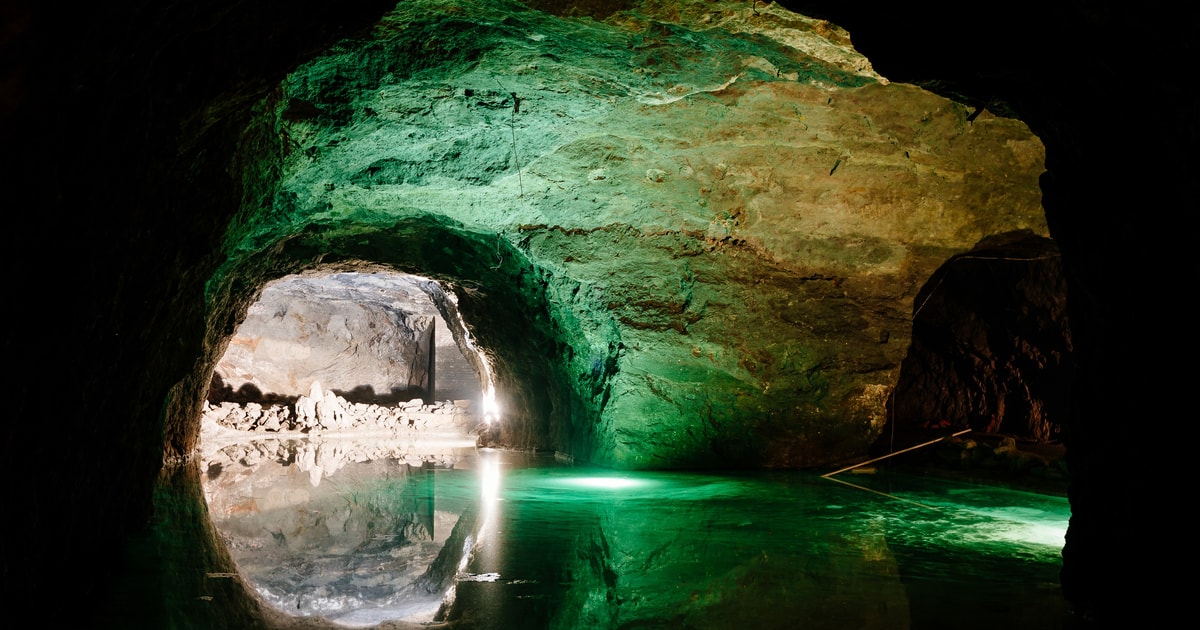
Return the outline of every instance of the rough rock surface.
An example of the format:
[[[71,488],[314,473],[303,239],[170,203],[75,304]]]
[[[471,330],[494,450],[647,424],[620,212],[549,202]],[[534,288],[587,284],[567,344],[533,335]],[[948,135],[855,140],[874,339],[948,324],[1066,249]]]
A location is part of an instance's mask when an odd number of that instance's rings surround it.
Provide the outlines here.
[[[1045,444],[1062,440],[1073,368],[1072,347],[1065,301],[1066,289],[1059,250],[1053,241],[1027,233],[1009,233],[986,239],[970,252],[950,258],[920,293],[914,309],[913,337],[889,404],[889,422],[906,435],[925,430],[945,434],[947,429],[969,429]]]
[[[427,295],[418,287],[421,279],[409,276],[392,276],[385,280],[373,274],[342,274],[331,276],[282,280],[265,286],[259,299],[251,306],[214,371],[214,382],[208,397],[214,403],[228,400],[255,401],[290,399],[307,393],[314,382],[320,382],[343,397],[356,402],[391,402],[431,396],[435,318],[440,317]]]
[[[496,367],[495,381],[507,421],[501,440],[513,446],[556,449],[581,459],[619,467],[734,466],[815,466],[862,456],[883,427],[887,397],[909,343],[913,297],[942,262],[994,234],[1020,229],[1047,235],[1037,183],[1044,161],[1042,145],[1026,126],[881,77],[854,51],[844,30],[773,6],[748,15],[743,3],[644,3],[604,19],[557,19],[515,4],[417,1],[398,6],[367,38],[351,40],[296,70],[262,108],[246,176],[271,212],[248,215],[228,233],[227,262],[214,284],[219,294],[254,279],[303,268],[355,269],[363,261],[413,270],[457,288],[459,309]]]
[[[323,390],[319,382],[314,382],[309,395],[300,397],[290,404],[272,404],[224,402],[214,405],[206,402],[202,418],[204,422],[238,432],[301,432],[305,434],[351,431],[385,431],[395,434],[463,437],[475,429],[481,419],[471,412],[470,400],[452,400],[427,403],[420,399],[414,399],[392,406],[385,406],[349,401],[330,390]]]

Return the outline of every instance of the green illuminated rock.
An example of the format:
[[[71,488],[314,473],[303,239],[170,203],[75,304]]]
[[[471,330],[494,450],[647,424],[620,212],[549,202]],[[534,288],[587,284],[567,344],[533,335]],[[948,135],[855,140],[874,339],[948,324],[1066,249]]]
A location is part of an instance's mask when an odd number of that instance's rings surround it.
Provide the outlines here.
[[[1047,235],[1037,180],[1043,169],[1043,145],[1024,125],[879,77],[838,27],[770,5],[749,11],[743,2],[641,3],[599,19],[550,16],[514,2],[404,2],[368,35],[346,42],[290,74],[245,135],[247,191],[243,213],[226,237],[227,264],[208,286],[212,307],[235,309],[253,298],[255,283],[304,269],[356,270],[390,268],[440,280],[457,295],[457,308],[493,364],[504,421],[500,440],[508,446],[558,450],[581,461],[628,468],[712,466],[818,466],[861,457],[883,428],[886,401],[910,339],[913,298],[938,265],[988,236],[1022,229]]]

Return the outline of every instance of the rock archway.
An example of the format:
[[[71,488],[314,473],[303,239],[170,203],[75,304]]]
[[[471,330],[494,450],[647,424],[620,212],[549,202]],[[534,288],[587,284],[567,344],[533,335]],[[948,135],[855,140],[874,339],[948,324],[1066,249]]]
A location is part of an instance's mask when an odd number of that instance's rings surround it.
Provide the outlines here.
[[[458,288],[460,313],[495,361],[506,421],[502,442],[518,448],[552,449],[581,460],[619,467],[809,467],[861,458],[885,422],[885,401],[910,338],[912,301],[922,283],[947,258],[994,234],[1023,229],[1046,235],[1036,184],[1044,160],[1041,144],[1021,122],[978,112],[915,87],[888,83],[851,46],[844,30],[772,6],[750,15],[732,2],[708,6],[702,17],[649,4],[596,21],[556,17],[515,5],[407,3],[385,17],[368,37],[351,40],[296,70],[260,108],[252,133],[258,150],[240,155],[255,199],[225,240],[230,259],[209,285],[214,322],[230,322],[257,279],[316,265],[361,268],[374,264],[421,273]],[[211,328],[212,344],[229,330]]]
[[[311,226],[302,233],[282,240],[266,254],[254,257],[227,276],[236,280],[227,286],[229,308],[238,310],[256,295],[246,280],[319,268],[322,273],[379,270],[412,273],[434,280],[426,289],[444,320],[465,322],[473,339],[470,343],[484,352],[489,365],[475,364],[478,371],[489,376],[496,389],[496,400],[507,420],[501,427],[501,440],[528,448],[570,450],[572,442],[572,417],[586,429],[585,418],[594,417],[593,398],[603,393],[605,370],[590,372],[582,390],[563,364],[545,360],[549,356],[569,355],[584,337],[567,314],[552,306],[546,293],[547,282],[522,253],[499,242],[494,234],[477,234],[436,217],[416,217],[374,229],[361,226]],[[215,342],[227,342],[229,332],[214,329]],[[236,314],[222,313],[218,321],[231,321]],[[235,298],[232,292],[240,288],[244,291]]]

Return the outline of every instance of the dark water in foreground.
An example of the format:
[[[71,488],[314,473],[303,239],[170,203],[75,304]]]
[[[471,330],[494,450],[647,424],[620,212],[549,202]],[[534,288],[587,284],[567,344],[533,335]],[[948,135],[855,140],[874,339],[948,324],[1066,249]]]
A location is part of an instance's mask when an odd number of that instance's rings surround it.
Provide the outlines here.
[[[270,603],[295,614],[323,616],[348,625],[372,625],[388,619],[443,620],[469,628],[976,628],[1064,628],[1067,615],[1057,582],[1069,509],[1066,498],[892,474],[860,475],[844,473],[830,480],[811,473],[628,473],[563,464],[550,457],[456,448],[423,455],[366,453],[349,443],[275,442],[227,448],[209,461],[204,487],[213,519],[243,573]]]

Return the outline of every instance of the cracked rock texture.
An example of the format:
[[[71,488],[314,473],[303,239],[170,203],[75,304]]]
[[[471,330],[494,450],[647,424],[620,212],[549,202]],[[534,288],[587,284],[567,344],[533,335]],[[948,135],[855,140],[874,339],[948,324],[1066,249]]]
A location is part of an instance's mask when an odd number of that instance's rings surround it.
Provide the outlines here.
[[[889,406],[890,419],[903,432],[934,429],[925,439],[941,436],[948,427],[1006,435],[1041,444],[1061,441],[1070,390],[1070,379],[1074,365],[1071,336],[1065,311],[1066,289],[1060,254],[1053,241],[1029,234],[1012,233],[986,239],[973,251],[950,258],[920,293],[914,311],[913,337]]]
[[[246,177],[269,212],[248,213],[229,233],[224,277],[243,281],[306,268],[355,269],[365,261],[420,273],[457,288],[460,310],[494,364],[497,394],[506,415],[503,441],[514,447],[556,449],[579,459],[623,468],[722,465],[815,466],[861,457],[884,426],[886,401],[909,343],[913,298],[941,263],[990,236],[1022,229],[1047,236],[1038,185],[1044,159],[1042,144],[1026,126],[878,76],[838,27],[772,6],[748,15],[743,3],[636,3],[603,19],[557,18],[512,3],[417,2],[401,4],[366,37],[347,41],[294,71],[261,107]]]
[[[427,295],[420,288],[418,278],[399,276],[384,280],[373,274],[344,274],[314,278],[296,278],[267,285],[246,315],[214,371],[214,383],[208,397],[217,403],[223,400],[289,400],[308,393],[315,381],[353,402],[389,403],[431,396],[435,318],[440,317]]]

